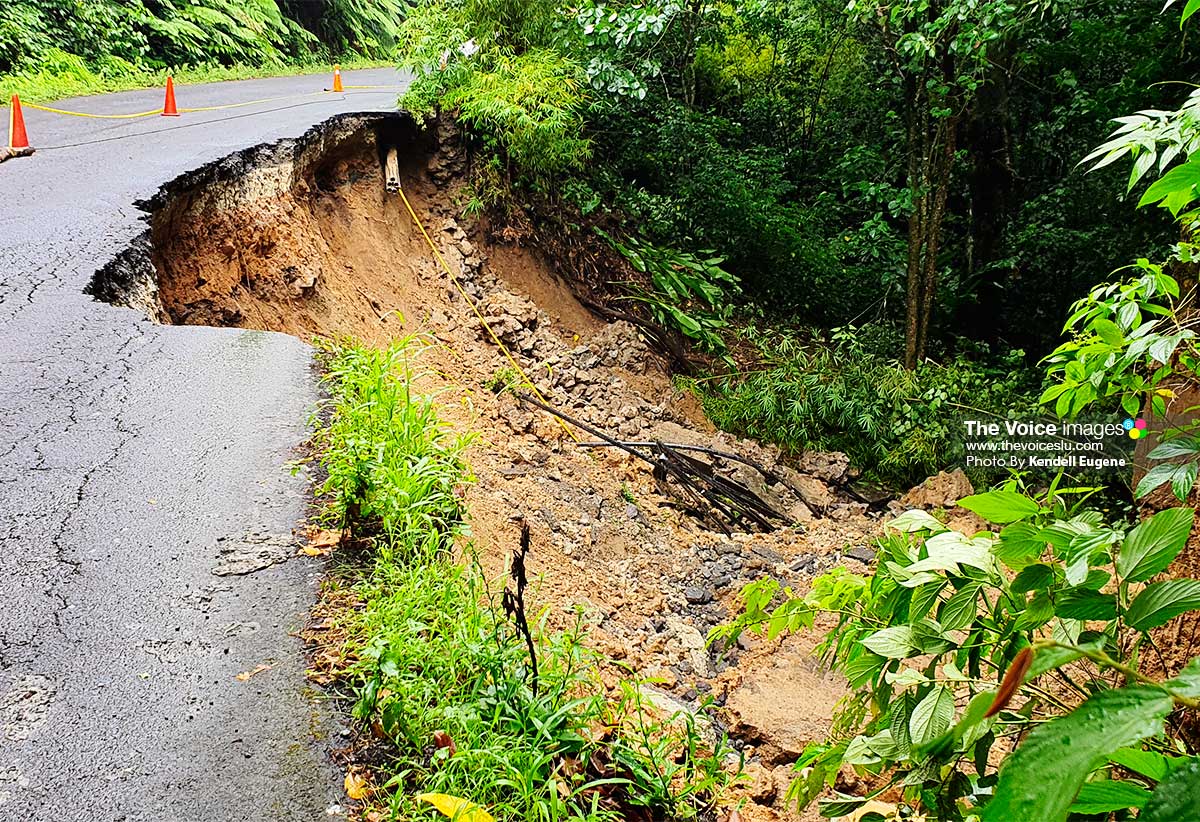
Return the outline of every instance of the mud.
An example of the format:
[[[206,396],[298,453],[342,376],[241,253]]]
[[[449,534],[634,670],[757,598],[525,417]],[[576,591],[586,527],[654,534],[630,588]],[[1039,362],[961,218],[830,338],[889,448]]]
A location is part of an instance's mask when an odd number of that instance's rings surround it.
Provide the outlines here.
[[[662,360],[628,322],[604,322],[586,309],[535,249],[520,247],[460,218],[462,161],[449,128],[421,129],[404,114],[337,117],[300,138],[242,152],[177,179],[145,204],[149,225],[144,239],[95,277],[89,291],[100,299],[139,308],[156,322],[233,326],[286,332],[305,339],[349,335],[376,345],[417,334],[432,345],[421,357],[423,389],[438,393],[442,416],[458,430],[480,433],[467,455],[478,480],[466,491],[474,538],[488,570],[500,577],[523,518],[533,528],[534,548],[529,560],[534,606],[547,609],[551,626],[566,626],[581,608],[594,646],[625,667],[651,678],[666,699],[693,705],[706,693],[720,706],[716,722],[732,731],[752,766],[743,791],[755,801],[742,819],[789,819],[784,800],[791,763],[807,743],[824,737],[843,684],[811,659],[812,636],[769,642],[749,638],[731,649],[709,649],[703,640],[711,627],[728,618],[740,587],[767,574],[802,592],[814,576],[840,563],[859,571],[880,520],[839,491],[849,469],[841,455],[809,455],[799,463],[783,463],[777,450],[715,431],[690,395],[675,388]],[[523,406],[501,387],[510,366],[498,337],[550,403],[618,437],[690,443],[736,452],[770,467],[786,480],[771,484],[750,468],[724,466],[792,519],[793,525],[768,533],[727,533],[686,511],[678,496],[653,477],[649,466],[619,452],[583,449],[553,417]],[[385,191],[382,161],[391,147],[398,151],[401,184],[452,271],[443,272],[398,196]]]

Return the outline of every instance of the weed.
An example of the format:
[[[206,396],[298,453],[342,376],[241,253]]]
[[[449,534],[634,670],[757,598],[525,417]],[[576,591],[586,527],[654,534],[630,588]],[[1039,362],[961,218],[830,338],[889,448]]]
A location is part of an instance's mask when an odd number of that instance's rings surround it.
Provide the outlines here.
[[[700,349],[708,353],[725,356],[728,350],[722,335],[732,311],[731,299],[738,294],[738,279],[721,267],[724,260],[709,251],[702,251],[700,256],[662,246],[656,246],[629,236],[621,242],[597,227],[593,229],[627,260],[634,269],[649,280],[650,288],[637,283],[622,283],[628,293],[624,298],[644,305],[660,325],[676,329],[695,342]]]
[[[494,394],[498,394],[513,390],[521,386],[524,380],[520,372],[512,366],[504,366],[497,369],[493,374],[484,384],[485,388]]]
[[[630,504],[636,505],[637,501],[636,497],[632,489],[627,482],[622,481],[620,492],[620,497],[626,502]]]

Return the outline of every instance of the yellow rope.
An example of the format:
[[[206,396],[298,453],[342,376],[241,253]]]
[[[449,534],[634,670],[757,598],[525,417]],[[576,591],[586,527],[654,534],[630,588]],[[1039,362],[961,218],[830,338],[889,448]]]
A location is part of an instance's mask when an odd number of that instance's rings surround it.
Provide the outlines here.
[[[324,95],[327,92],[321,91],[307,93],[279,96],[229,104],[203,107],[177,108],[180,113],[190,112],[198,112],[224,110],[253,105],[314,96]]]
[[[22,107],[56,114],[98,119],[133,119],[163,114],[163,107],[150,111],[122,114],[100,114],[61,109],[30,103],[23,102]],[[293,99],[323,95],[331,92],[323,90],[307,93],[279,96],[235,103],[201,107],[178,107],[179,113],[188,113],[223,110]],[[348,90],[366,90],[370,89],[383,90],[394,89],[398,91],[402,90],[400,86],[364,86],[352,85],[343,87]]]
[[[422,234],[437,260],[460,294],[465,300],[497,346],[524,380],[526,385],[541,402],[550,405],[512,354],[496,334],[482,314],[474,301],[465,291],[422,223],[401,187],[399,193],[414,223]],[[554,418],[572,440],[578,443],[580,439],[563,420],[555,416]]]
[[[161,107],[152,111],[126,114],[96,114],[66,110],[43,106],[41,105],[23,102],[21,107],[36,109],[42,111],[58,114],[99,119],[130,119],[161,114],[163,110]]]

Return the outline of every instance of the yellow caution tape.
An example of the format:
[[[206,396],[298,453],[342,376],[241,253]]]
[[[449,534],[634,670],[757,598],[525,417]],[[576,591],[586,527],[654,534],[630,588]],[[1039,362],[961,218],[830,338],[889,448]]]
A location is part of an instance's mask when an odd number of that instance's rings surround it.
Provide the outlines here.
[[[526,385],[541,402],[550,405],[509,350],[499,338],[484,317],[473,299],[466,293],[422,223],[401,186],[399,193],[414,223],[427,242],[437,260],[459,293],[466,301],[493,341],[524,380]],[[563,420],[555,416],[554,418],[572,440],[578,443],[580,439]]]

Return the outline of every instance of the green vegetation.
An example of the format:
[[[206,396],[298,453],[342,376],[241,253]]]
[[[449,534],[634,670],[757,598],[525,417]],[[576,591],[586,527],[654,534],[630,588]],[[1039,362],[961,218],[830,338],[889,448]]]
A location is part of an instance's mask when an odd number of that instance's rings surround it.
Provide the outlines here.
[[[866,470],[866,478],[892,485],[913,485],[945,466],[962,464],[961,416],[1007,414],[1020,418],[1036,411],[1037,380],[1021,364],[1022,351],[995,357],[980,346],[970,354],[961,351],[943,364],[929,362],[909,371],[896,357],[897,329],[882,325],[835,329],[827,335],[800,333],[747,324],[739,332],[756,350],[756,367],[728,377],[683,381],[697,391],[708,415],[720,428],[781,445],[795,453],[808,448],[843,451]]]
[[[383,351],[346,344],[328,346],[324,352],[330,398],[317,440],[328,477],[321,489],[332,521],[351,531],[367,550],[365,564],[345,569],[362,607],[346,615],[347,653],[355,661],[343,675],[356,694],[355,716],[389,743],[384,783],[375,797],[399,819],[427,818],[417,792],[444,793],[483,806],[499,820],[619,820],[630,809],[643,809],[658,818],[692,819],[709,807],[717,790],[731,777],[721,766],[726,751],[721,740],[705,740],[691,715],[652,719],[636,682],[625,683],[617,697],[607,697],[597,677],[599,658],[583,647],[580,624],[562,634],[533,629],[537,663],[532,666],[525,640],[461,541],[469,532],[457,490],[471,478],[461,456],[466,440],[450,434],[439,421],[432,399],[414,393],[412,363],[417,344],[410,339]]]
[[[56,50],[50,50],[36,68],[0,76],[0,93],[6,107],[12,94],[18,94],[23,102],[41,103],[79,96],[152,87],[162,89],[169,73],[178,85],[184,85],[311,73],[328,74],[331,66],[327,61],[265,66],[244,65],[224,66],[212,65],[156,70],[115,67],[98,71],[91,68],[78,57]],[[342,63],[342,69],[367,68],[386,64],[366,59],[350,59]]]
[[[636,230],[639,241],[723,260],[750,300],[795,323],[827,327],[881,319],[905,330],[896,357],[910,367],[956,335],[1036,352],[1051,341],[1070,299],[1095,284],[1120,260],[1163,244],[1159,225],[1146,214],[1132,218],[1119,207],[1120,179],[1071,169],[1098,139],[1104,120],[1178,95],[1168,86],[1147,87],[1191,66],[1179,56],[1183,35],[1151,7],[1114,0],[1084,10],[1070,4],[979,2],[787,3],[616,3],[591,0],[570,9],[530,0],[501,4],[425,0],[414,7],[401,29],[403,63],[418,76],[403,102],[417,112],[456,111],[470,128],[479,151],[478,182],[485,201],[527,205],[548,197],[550,211],[589,218],[610,214]]]
[[[722,259],[704,251],[702,257],[672,249],[641,242],[631,237],[622,243],[596,227],[597,232],[621,254],[635,271],[650,280],[645,287],[635,282],[626,284],[629,292],[624,298],[646,306],[654,320],[661,326],[674,329],[691,339],[700,350],[712,354],[727,355],[727,348],[721,334],[732,314],[732,300],[738,292],[737,279],[721,268]]]
[[[961,500],[959,505],[998,525],[971,538],[950,529],[929,514],[915,509],[893,520],[878,546],[877,571],[868,579],[838,569],[817,579],[807,595],[799,598],[768,577],[741,592],[746,608],[736,621],[714,630],[714,639],[733,640],[747,627],[771,635],[812,627],[818,612],[837,614],[837,626],[826,634],[819,652],[851,685],[828,743],[810,747],[795,766],[806,775],[793,783],[792,794],[803,806],[816,800],[845,764],[885,777],[872,797],[899,785],[907,808],[939,820],[1033,820],[1052,822],[1133,808],[1174,807],[1200,790],[1197,760],[1181,740],[1168,735],[1163,722],[1176,706],[1196,708],[1200,701],[1200,659],[1166,682],[1139,673],[1138,659],[1166,665],[1150,632],[1186,611],[1200,609],[1200,580],[1149,581],[1165,570],[1186,545],[1195,517],[1191,508],[1170,508],[1133,527],[1109,523],[1083,505],[1081,490],[1051,487],[1043,497],[1029,497],[1013,483]],[[872,798],[842,796],[820,802],[823,815],[848,814]],[[992,754],[1005,752],[1011,743],[1020,743],[997,771]]]
[[[321,0],[312,3],[287,0],[188,0],[135,0],[129,3],[112,0],[17,0],[0,6],[0,90],[6,99],[15,92],[31,103],[85,94],[160,85],[170,71],[182,82],[200,82],[326,70],[333,59],[349,65],[374,64],[391,56],[404,5],[400,0]]]

